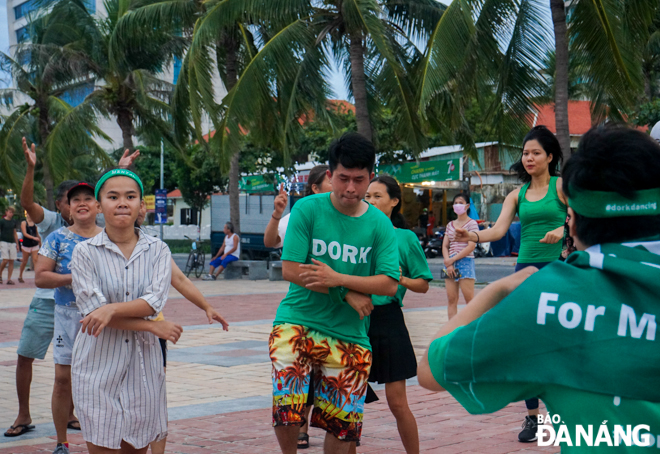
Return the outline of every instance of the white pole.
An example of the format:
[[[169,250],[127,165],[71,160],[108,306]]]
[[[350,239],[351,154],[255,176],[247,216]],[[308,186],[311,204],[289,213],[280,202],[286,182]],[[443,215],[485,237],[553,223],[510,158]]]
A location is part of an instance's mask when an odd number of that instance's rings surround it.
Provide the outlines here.
[[[160,164],[160,189],[164,189],[164,145],[162,140],[161,142]],[[161,242],[164,238],[163,229],[163,225],[161,222],[160,227],[160,236]]]

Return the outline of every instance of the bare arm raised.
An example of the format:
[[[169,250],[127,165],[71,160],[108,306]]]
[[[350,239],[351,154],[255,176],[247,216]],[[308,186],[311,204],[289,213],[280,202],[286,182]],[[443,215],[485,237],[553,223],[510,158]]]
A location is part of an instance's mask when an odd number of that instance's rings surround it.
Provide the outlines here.
[[[44,209],[38,204],[34,202],[34,174],[36,163],[36,147],[34,143],[29,148],[25,137],[22,137],[22,144],[27,166],[26,174],[21,191],[21,204],[35,224],[40,224],[44,219]]]
[[[490,229],[480,231],[477,235],[475,232],[469,232],[465,229],[461,228],[456,228],[455,240],[458,242],[482,242],[482,243],[496,241],[505,236],[515,217],[517,210],[519,189],[516,189],[507,196],[504,202],[502,210],[494,227]]]

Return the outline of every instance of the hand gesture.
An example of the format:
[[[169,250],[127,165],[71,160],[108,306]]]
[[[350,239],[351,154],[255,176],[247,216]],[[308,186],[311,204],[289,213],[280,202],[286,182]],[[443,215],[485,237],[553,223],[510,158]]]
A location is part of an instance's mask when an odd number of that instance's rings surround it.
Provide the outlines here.
[[[129,149],[126,149],[118,163],[119,168],[128,168],[133,165],[134,162],[140,154],[139,150],[136,150],[134,153],[129,155]]]
[[[561,228],[557,229],[547,232],[545,236],[538,242],[542,243],[549,244],[554,244],[562,240],[564,231],[564,227],[562,226]]]
[[[167,321],[154,321],[151,331],[153,334],[162,339],[170,341],[175,344],[179,339],[183,331],[182,327],[180,325]]]
[[[455,231],[454,241],[457,242],[465,242],[474,241],[470,239],[470,233],[468,230],[461,228],[456,228]]]
[[[302,264],[299,268],[306,271],[300,274],[300,275],[306,288],[317,289],[325,287],[326,288],[337,287],[342,285],[341,280],[341,275],[333,270],[331,267],[324,263],[314,259],[312,259],[313,264]]]
[[[345,301],[360,315],[360,319],[370,315],[374,308],[370,297],[361,293],[350,290],[345,297]]]
[[[90,313],[80,322],[82,325],[81,332],[97,337],[106,326],[111,322],[114,314],[114,309],[111,304],[107,304]]]
[[[288,201],[288,196],[284,189],[284,184],[280,184],[279,192],[274,201],[274,209],[275,213],[280,217],[286,208]]]
[[[208,317],[209,324],[212,324],[214,320],[222,325],[224,331],[228,331],[229,325],[227,321],[214,309],[210,307],[206,310],[207,319]]]
[[[29,148],[27,142],[26,137],[22,137],[22,144],[25,157],[28,167],[33,169],[36,165],[36,147],[34,143]]]

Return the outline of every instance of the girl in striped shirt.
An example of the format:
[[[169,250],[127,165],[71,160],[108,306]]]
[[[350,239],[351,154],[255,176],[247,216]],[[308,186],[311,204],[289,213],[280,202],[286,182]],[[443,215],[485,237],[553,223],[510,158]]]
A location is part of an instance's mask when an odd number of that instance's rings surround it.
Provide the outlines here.
[[[105,218],[106,227],[100,234],[75,246],[71,263],[74,294],[79,311],[83,317],[81,331],[75,340],[72,365],[73,400],[78,411],[83,437],[91,454],[122,453],[146,453],[149,443],[163,439],[167,434],[167,413],[164,368],[158,337],[176,342],[182,331],[181,326],[165,321],[151,321],[164,307],[170,286],[171,272],[171,254],[166,244],[141,232],[135,225],[143,199],[143,186],[137,175],[127,169],[115,169],[104,174],[96,185],[95,194]]]
[[[474,296],[474,285],[476,277],[473,252],[477,243],[471,242],[457,242],[455,238],[457,228],[476,232],[480,231],[476,221],[468,217],[467,213],[469,209],[469,196],[462,192],[453,198],[453,208],[458,217],[457,219],[448,223],[442,247],[447,277],[445,281],[448,300],[448,318],[450,319],[457,314],[457,306],[459,295],[459,288],[463,295],[467,305]]]

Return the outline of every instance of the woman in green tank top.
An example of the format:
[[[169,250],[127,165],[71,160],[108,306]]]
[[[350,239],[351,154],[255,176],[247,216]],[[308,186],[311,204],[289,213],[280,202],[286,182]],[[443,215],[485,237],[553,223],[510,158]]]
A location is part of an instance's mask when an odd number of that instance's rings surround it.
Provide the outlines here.
[[[562,191],[562,179],[558,175],[558,166],[563,157],[560,145],[554,134],[544,126],[536,126],[524,137],[522,158],[510,168],[516,171],[520,180],[524,183],[522,187],[511,192],[506,198],[500,215],[494,227],[477,233],[461,229],[456,229],[456,241],[490,242],[499,240],[506,234],[517,213],[521,222],[522,231],[519,255],[515,271],[531,266],[539,269],[551,262],[560,258],[564,233],[564,226],[567,214],[567,200]],[[537,440],[536,417],[539,413],[539,402],[537,398],[526,400],[528,415],[523,423],[523,429],[519,436],[519,441],[530,442]]]

